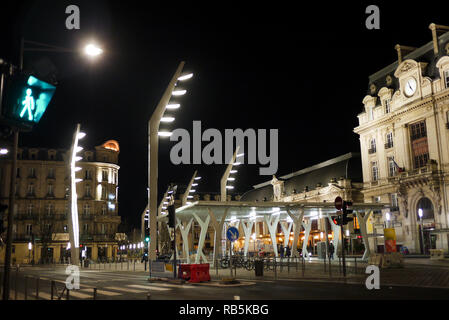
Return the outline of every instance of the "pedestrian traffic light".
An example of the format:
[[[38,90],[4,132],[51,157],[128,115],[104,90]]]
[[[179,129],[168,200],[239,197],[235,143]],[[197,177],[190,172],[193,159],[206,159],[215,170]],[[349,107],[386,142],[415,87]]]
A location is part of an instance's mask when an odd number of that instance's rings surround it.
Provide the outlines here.
[[[7,76],[4,87],[1,115],[3,120],[9,124],[16,125],[26,129],[30,129],[40,121],[48,106],[56,90],[55,86],[39,79],[32,75],[22,73],[18,73],[11,76]]]
[[[332,216],[332,221],[333,219],[334,224],[338,225],[342,225],[343,219],[342,221],[342,216],[340,215],[336,216]]]
[[[145,237],[145,242],[149,242],[150,241],[150,237],[148,236]]]

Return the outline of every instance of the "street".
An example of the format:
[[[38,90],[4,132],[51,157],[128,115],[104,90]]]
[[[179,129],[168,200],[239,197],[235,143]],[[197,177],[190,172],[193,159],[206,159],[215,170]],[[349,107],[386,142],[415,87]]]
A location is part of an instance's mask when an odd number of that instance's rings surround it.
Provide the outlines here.
[[[70,290],[69,300],[92,300],[94,296],[94,288],[97,288],[96,299],[101,300],[143,300],[148,299],[148,292],[151,300],[185,300],[234,300],[236,296],[242,300],[293,300],[362,299],[366,300],[375,299],[449,299],[449,289],[400,286],[383,286],[378,290],[368,290],[364,285],[348,283],[339,283],[322,280],[318,281],[295,279],[255,280],[241,279],[241,285],[228,286],[220,285],[217,280],[198,284],[181,284],[158,281],[149,282],[147,273],[140,271],[134,272],[99,270],[84,270],[80,271],[80,290]],[[58,297],[62,291],[66,277],[64,266],[55,267],[32,267],[22,268],[17,277],[17,298],[20,300],[25,298],[25,284],[24,277],[27,276],[27,299],[36,300],[37,277],[39,277],[38,299],[51,300],[51,279],[55,280],[57,290],[54,290],[54,300]],[[12,274],[11,300],[15,298],[15,270]],[[66,291],[60,299],[66,300]]]

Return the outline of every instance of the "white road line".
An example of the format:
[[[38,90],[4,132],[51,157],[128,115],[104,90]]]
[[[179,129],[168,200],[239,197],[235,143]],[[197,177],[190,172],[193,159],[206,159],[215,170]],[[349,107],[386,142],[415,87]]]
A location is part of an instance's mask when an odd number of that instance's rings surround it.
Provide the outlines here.
[[[115,292],[102,290],[97,290],[97,294],[99,294],[107,296],[115,296],[123,294],[121,293]]]
[[[167,291],[172,289],[167,288],[163,288],[155,286],[151,286],[147,285],[148,286],[140,285],[128,285],[128,287],[141,288],[149,290],[162,291]],[[130,289],[125,289],[128,290]]]
[[[122,294],[125,293],[143,293],[148,291],[142,290],[136,290],[127,288],[119,287],[105,287],[104,289],[110,290],[114,290],[122,292]],[[166,289],[164,290],[168,290],[170,289]]]
[[[71,296],[83,299],[90,298],[90,300],[93,296],[93,291],[92,294],[85,294],[75,290],[70,290],[69,295],[70,296]]]

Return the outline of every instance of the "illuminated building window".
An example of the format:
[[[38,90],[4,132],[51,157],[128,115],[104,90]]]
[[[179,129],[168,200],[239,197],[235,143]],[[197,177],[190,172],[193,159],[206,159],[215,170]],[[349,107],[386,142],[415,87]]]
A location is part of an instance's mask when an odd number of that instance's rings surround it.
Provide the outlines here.
[[[48,178],[53,179],[55,178],[55,175],[54,168],[49,168],[48,171]]]
[[[371,167],[372,165],[372,181],[377,181],[378,179],[378,171],[377,162],[372,162]]]
[[[108,171],[107,169],[103,169],[102,172],[102,180],[103,182],[107,182],[108,180]]]
[[[89,215],[90,213],[90,208],[89,204],[85,203],[87,204],[84,204],[83,209],[83,214],[85,215]]]

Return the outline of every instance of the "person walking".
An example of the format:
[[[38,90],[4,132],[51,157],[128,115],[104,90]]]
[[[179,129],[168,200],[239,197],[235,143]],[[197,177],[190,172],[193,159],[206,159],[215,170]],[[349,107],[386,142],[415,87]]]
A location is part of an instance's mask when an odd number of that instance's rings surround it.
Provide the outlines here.
[[[332,240],[329,245],[329,259],[332,259],[333,261],[333,257],[335,249],[335,248],[332,242]]]

